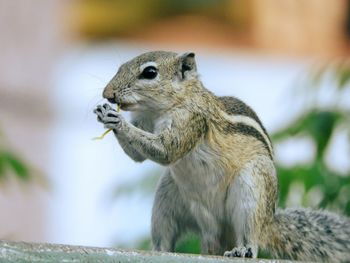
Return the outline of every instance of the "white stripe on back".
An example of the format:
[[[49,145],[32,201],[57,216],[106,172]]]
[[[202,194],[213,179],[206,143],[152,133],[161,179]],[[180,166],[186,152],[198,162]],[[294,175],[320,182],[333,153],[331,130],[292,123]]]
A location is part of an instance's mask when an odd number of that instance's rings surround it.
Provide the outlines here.
[[[257,121],[250,117],[242,115],[230,115],[225,112],[221,111],[222,114],[225,119],[232,123],[242,123],[248,126],[252,127],[258,131],[263,137],[266,142],[271,153],[272,155],[273,153],[273,151],[271,143],[268,137],[264,131],[261,126]]]

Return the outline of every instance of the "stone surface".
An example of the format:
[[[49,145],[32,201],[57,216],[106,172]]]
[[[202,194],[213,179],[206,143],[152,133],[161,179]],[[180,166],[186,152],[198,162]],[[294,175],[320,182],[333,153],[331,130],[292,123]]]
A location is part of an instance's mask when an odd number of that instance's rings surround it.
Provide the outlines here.
[[[56,262],[114,262],[118,263],[131,262],[149,263],[186,262],[192,263],[199,262],[232,262],[236,263],[243,262],[275,263],[282,262],[290,262],[292,261],[272,260],[248,259],[234,259],[221,257],[197,255],[170,253],[148,251],[125,250],[110,248],[101,248],[77,246],[35,243],[13,242],[1,240],[0,243],[0,262]]]

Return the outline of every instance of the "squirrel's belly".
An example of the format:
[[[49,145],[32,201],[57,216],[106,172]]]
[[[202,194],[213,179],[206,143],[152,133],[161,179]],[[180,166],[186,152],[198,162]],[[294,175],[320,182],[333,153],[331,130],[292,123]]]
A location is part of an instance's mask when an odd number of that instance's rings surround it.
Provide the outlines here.
[[[225,197],[227,186],[227,175],[224,168],[220,168],[218,156],[207,145],[202,144],[174,164],[169,167],[171,172],[171,174],[179,188],[184,200],[188,200],[191,208],[191,211],[198,215],[199,211],[215,215],[216,218],[223,214]]]

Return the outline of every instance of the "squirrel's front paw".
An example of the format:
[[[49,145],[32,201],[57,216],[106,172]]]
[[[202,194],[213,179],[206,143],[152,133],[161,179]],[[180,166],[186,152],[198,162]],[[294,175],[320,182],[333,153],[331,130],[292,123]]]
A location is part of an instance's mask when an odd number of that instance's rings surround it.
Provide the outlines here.
[[[124,121],[124,120],[122,116],[108,104],[104,104],[104,105],[100,106],[102,105],[97,106],[94,112],[97,116],[97,120],[102,123],[103,123],[105,128],[109,129],[113,129],[120,130]]]
[[[253,256],[252,249],[249,247],[235,247],[230,251],[226,251],[224,254],[225,257],[235,257],[252,258]]]

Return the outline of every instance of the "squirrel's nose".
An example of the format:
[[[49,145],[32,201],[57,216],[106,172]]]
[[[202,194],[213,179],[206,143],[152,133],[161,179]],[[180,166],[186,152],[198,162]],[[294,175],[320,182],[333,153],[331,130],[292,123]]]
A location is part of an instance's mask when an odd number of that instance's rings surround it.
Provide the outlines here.
[[[116,96],[116,95],[112,90],[111,92],[106,88],[103,93],[103,98],[107,99],[109,102],[114,104],[118,103]]]
[[[115,104],[116,102],[115,98],[107,98],[107,99],[110,103]]]
[[[103,97],[104,98],[110,101],[111,102],[110,100],[115,100],[115,93],[113,89],[109,86],[107,85],[104,90],[102,95]]]
[[[111,103],[116,103],[115,99],[114,98],[112,99],[106,99]]]

